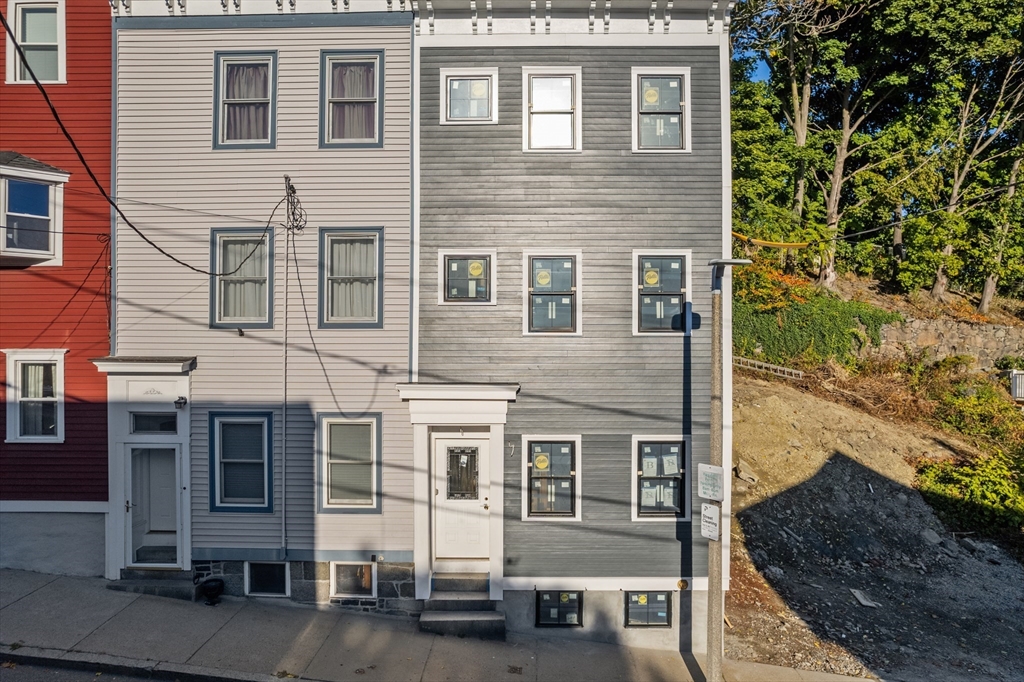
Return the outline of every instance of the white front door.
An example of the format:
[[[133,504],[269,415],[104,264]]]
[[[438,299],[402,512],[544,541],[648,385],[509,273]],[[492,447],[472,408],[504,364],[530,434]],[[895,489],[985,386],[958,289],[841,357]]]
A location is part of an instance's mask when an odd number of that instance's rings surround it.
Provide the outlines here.
[[[178,447],[155,446],[128,446],[126,480],[130,482],[125,503],[126,522],[127,565],[156,565],[181,566],[179,484],[177,473],[180,464]]]
[[[439,438],[434,441],[434,473],[435,503],[434,526],[435,558],[444,560],[459,559],[487,559],[489,555],[489,501],[488,440],[459,438],[449,439]]]

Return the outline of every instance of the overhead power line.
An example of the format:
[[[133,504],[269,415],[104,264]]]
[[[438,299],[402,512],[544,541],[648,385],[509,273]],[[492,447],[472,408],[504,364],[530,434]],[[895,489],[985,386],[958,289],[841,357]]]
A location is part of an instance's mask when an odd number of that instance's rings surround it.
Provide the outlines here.
[[[34,84],[41,94],[52,116],[90,178],[102,196],[124,222],[146,243],[166,258],[194,272],[208,276],[224,276],[237,273],[256,252],[260,247],[259,243],[231,272],[214,272],[197,267],[174,256],[156,243],[133,224],[103,186],[87,161],[73,137],[65,125],[44,87],[35,74],[24,52],[4,14],[0,11],[0,22],[17,53],[21,64],[29,74]],[[276,204],[264,228],[263,237],[265,239],[277,210],[288,197],[284,197]]]

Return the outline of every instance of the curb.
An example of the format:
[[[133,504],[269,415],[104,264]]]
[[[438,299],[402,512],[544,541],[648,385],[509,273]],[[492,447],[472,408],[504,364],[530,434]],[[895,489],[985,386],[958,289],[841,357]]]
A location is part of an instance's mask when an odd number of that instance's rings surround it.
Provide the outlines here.
[[[16,663],[33,664],[71,669],[139,676],[160,680],[174,680],[182,682],[226,681],[231,682],[279,682],[280,678],[274,675],[242,672],[176,663],[121,657],[110,655],[21,646],[13,649],[8,645],[1,645],[0,650],[0,661],[11,661]]]

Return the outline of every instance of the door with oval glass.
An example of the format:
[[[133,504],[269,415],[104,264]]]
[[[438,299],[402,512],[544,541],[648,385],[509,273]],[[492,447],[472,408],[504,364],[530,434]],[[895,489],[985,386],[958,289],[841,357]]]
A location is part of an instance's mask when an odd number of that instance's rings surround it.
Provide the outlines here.
[[[435,496],[434,525],[435,559],[487,559],[489,554],[489,513],[488,441],[481,439],[439,439],[434,442],[434,478]]]

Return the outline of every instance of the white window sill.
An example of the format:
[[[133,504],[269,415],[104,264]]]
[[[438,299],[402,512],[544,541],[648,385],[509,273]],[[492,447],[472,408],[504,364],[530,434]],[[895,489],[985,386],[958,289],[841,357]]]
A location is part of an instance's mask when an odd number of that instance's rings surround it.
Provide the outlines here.
[[[532,523],[536,522],[543,523],[582,523],[582,517],[560,517],[554,516],[550,517],[534,516],[527,516],[522,518],[523,521]]]
[[[60,437],[21,437],[13,439],[5,439],[4,443],[15,444],[60,444],[64,443],[64,438]]]

